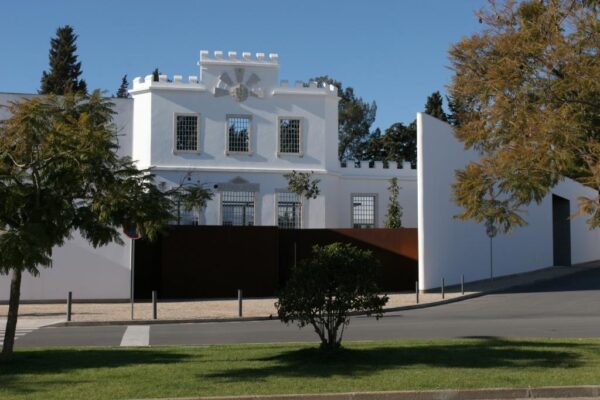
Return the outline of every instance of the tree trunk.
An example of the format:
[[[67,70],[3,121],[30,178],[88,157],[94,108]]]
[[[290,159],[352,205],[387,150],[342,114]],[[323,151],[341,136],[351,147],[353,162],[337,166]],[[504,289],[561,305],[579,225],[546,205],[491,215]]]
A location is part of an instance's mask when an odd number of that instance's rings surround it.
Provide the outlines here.
[[[18,316],[18,312],[20,297],[20,293],[22,272],[16,269],[12,271],[12,273],[9,302],[9,307],[5,333],[2,352],[3,359],[10,356],[13,352],[14,343]]]

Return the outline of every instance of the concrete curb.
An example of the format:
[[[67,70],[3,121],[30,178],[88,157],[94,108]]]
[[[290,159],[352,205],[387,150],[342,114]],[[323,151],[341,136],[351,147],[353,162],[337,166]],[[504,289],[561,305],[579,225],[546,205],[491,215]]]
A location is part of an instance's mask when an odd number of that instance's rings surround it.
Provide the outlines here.
[[[421,391],[366,392],[312,394],[270,395],[261,396],[257,395],[241,396],[199,397],[175,398],[169,398],[161,400],[201,400],[205,399],[216,400],[481,400],[547,398],[598,398],[600,394],[600,386],[584,386],[545,387],[533,388],[516,388],[460,389]]]
[[[278,316],[255,316],[257,317],[211,318],[181,319],[169,320],[132,320],[100,321],[81,321],[61,322],[49,325],[51,327],[70,327],[103,326],[144,325],[175,324],[198,323],[216,323],[239,322],[278,320]],[[543,282],[574,274],[583,270],[579,269],[559,276],[552,276],[534,279],[529,282],[509,285],[442,300],[425,303],[403,306],[387,308],[383,310],[384,314],[392,312],[405,311],[433,307],[458,302],[501,292],[505,290],[514,289],[536,283]],[[363,312],[352,312],[348,314],[354,316],[367,315]]]

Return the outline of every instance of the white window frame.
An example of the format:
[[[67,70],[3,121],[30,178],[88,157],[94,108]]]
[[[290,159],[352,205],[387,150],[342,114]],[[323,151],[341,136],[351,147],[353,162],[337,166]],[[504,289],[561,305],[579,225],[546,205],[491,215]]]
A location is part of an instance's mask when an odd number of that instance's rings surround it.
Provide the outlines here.
[[[278,116],[276,123],[276,131],[277,141],[276,153],[277,157],[294,156],[303,157],[304,153],[304,118],[297,116]],[[281,134],[280,127],[281,121],[286,119],[299,120],[299,152],[295,153],[283,152],[280,151],[281,143]]]
[[[251,226],[256,226],[258,205],[257,202],[257,192],[248,191],[242,190],[227,190],[225,191],[219,192],[219,203],[220,201],[219,208],[220,212],[219,225],[224,227],[223,222],[224,213],[223,206],[223,194],[229,192],[239,192],[252,193],[253,197],[253,203],[254,207],[253,214],[253,225]],[[227,225],[230,226],[243,226],[241,225]],[[242,225],[245,226],[250,226],[248,225]]]
[[[200,113],[191,113],[175,112],[173,115],[173,154],[197,154],[201,153],[201,149],[200,140],[201,139],[200,132],[200,128],[201,122]],[[197,130],[196,135],[197,143],[196,150],[177,150],[177,116],[195,116],[197,120]]]
[[[253,149],[252,144],[254,127],[253,126],[253,116],[250,114],[226,114],[225,119],[225,155],[253,155]],[[248,151],[229,151],[229,118],[246,118],[249,120],[248,129]]]
[[[279,198],[280,194],[293,193],[288,191],[277,191],[275,194],[275,210],[274,214],[275,216],[275,220],[274,225],[279,228]],[[304,223],[304,207],[305,205],[303,196],[298,196],[300,201],[299,200],[300,205],[299,226],[298,228],[291,228],[294,229],[303,229],[305,224]]]
[[[374,215],[373,216],[373,228],[377,228],[378,224],[378,193],[351,193],[350,198],[350,227],[354,229],[364,229],[362,228],[354,228],[354,196],[374,197],[373,211]]]

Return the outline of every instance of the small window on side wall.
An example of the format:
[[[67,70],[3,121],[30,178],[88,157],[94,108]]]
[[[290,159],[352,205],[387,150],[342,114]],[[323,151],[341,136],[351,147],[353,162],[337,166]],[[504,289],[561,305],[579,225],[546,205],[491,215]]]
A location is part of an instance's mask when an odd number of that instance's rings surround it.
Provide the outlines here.
[[[352,224],[353,228],[375,228],[376,224],[376,194],[354,194],[352,197]]]
[[[279,118],[279,139],[278,154],[289,154],[302,155],[302,124],[300,118]]]
[[[184,114],[175,114],[175,152],[199,152],[198,140],[199,136],[198,121],[198,115]]]

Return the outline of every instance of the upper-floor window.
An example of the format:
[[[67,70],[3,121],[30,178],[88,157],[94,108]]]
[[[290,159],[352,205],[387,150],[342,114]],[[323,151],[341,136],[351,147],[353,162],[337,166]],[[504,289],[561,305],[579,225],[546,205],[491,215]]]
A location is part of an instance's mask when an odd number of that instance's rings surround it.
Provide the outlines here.
[[[352,224],[353,228],[374,228],[376,224],[376,194],[352,194]]]
[[[227,116],[227,151],[235,153],[250,153],[251,120],[251,116],[235,115]]]
[[[222,224],[232,226],[254,226],[255,193],[251,192],[245,192],[229,191],[221,193],[222,199]]]
[[[279,154],[301,154],[301,120],[298,118],[279,118]]]
[[[198,115],[182,114],[175,114],[175,151],[182,152],[197,152],[199,148],[198,143],[199,130],[198,129]]]
[[[278,208],[278,225],[280,228],[293,229],[297,229],[301,228],[301,221],[302,209],[300,196],[294,193],[283,192],[277,194]]]

